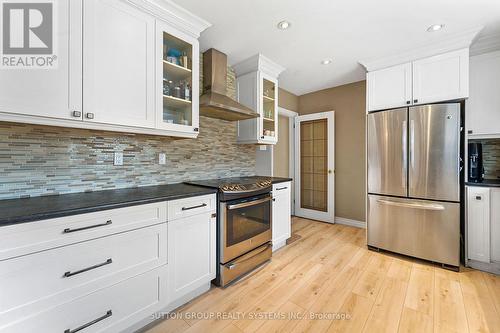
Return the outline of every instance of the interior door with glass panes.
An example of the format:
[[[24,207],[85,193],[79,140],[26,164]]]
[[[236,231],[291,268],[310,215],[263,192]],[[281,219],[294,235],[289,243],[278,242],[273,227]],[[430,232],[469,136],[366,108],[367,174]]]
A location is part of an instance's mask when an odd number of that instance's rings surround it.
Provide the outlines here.
[[[277,81],[263,74],[262,75],[262,82],[261,80],[262,87],[260,100],[262,113],[260,120],[260,138],[262,142],[277,143],[277,123],[278,119],[277,108],[278,95]]]
[[[158,74],[158,90],[160,98],[158,100],[157,123],[158,128],[179,132],[194,133],[198,133],[199,123],[199,46],[197,40],[178,31],[176,31],[167,25],[157,21],[157,35],[159,42],[159,47],[157,48]]]
[[[332,111],[295,117],[295,215],[306,218],[332,223],[334,223],[335,217],[334,209],[335,195],[334,191],[335,187],[335,171],[334,116],[334,112]]]

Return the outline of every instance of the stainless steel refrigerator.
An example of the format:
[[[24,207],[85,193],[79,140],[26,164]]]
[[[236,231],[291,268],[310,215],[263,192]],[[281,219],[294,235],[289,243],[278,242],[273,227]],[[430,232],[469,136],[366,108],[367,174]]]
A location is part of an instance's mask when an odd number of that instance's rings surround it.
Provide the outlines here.
[[[411,107],[370,113],[367,120],[368,126],[368,231],[367,238],[369,246],[437,262],[444,265],[458,267],[460,259],[460,248],[461,148],[461,103],[448,103]]]

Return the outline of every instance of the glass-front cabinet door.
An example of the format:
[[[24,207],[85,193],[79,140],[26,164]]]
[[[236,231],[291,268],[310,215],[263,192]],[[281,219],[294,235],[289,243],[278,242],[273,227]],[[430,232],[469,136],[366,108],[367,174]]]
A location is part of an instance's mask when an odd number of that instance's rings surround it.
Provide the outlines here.
[[[157,21],[157,90],[159,98],[157,98],[157,128],[172,131],[172,135],[190,137],[196,137],[199,130],[199,45],[197,40],[173,29],[169,26]]]
[[[273,143],[277,143],[277,124],[278,120],[277,103],[278,99],[277,82],[271,78],[263,74],[262,73],[261,85],[262,89],[261,90],[260,103],[261,105],[260,110],[261,110],[260,136],[261,140],[266,142]]]

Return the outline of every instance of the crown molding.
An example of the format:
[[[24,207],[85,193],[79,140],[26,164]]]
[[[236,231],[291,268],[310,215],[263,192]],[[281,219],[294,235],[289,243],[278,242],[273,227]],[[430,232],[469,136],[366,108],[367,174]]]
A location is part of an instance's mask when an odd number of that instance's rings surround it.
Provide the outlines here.
[[[500,50],[500,34],[495,34],[493,35],[481,36],[471,45],[470,52],[471,56],[473,56]]]
[[[232,66],[235,71],[237,76],[240,76],[248,73],[257,71],[261,71],[273,77],[278,78],[281,73],[285,70],[285,68],[259,53],[239,63]]]
[[[375,58],[359,61],[359,63],[365,67],[367,71],[371,71],[389,67],[400,64],[448,52],[470,47],[470,46],[477,36],[483,27],[475,27],[449,37],[444,41],[419,45],[418,47],[388,56]]]
[[[211,23],[190,12],[184,8],[169,0],[126,0],[157,18],[162,20],[183,32],[197,39],[200,37],[201,32],[202,32],[211,26]]]

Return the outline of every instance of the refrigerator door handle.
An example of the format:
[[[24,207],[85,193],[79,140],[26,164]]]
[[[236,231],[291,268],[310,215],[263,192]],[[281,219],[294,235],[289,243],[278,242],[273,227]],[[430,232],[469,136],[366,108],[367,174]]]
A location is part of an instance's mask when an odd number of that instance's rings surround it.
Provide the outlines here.
[[[411,168],[414,169],[415,165],[415,124],[413,119],[411,120],[410,121],[410,160]]]
[[[444,206],[439,204],[433,203],[416,203],[404,202],[394,201],[383,199],[378,199],[377,202],[381,204],[399,207],[415,209],[427,210],[440,211],[444,210],[446,208]]]
[[[403,165],[402,184],[403,188],[407,188],[407,172],[408,174],[407,165],[408,160],[407,155],[407,121],[405,120],[403,121],[402,140],[402,157]]]

